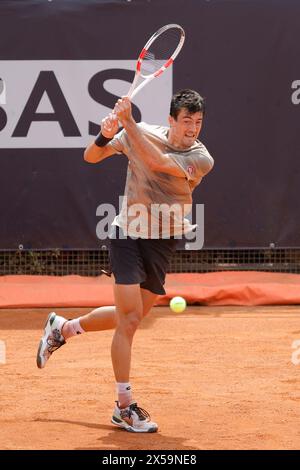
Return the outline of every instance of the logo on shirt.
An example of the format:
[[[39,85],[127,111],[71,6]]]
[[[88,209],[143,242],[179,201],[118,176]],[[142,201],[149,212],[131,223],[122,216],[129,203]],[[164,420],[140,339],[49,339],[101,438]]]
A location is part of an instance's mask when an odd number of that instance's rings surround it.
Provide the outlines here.
[[[190,176],[193,176],[194,172],[195,172],[195,170],[193,166],[189,165],[187,168],[187,172],[188,172]]]

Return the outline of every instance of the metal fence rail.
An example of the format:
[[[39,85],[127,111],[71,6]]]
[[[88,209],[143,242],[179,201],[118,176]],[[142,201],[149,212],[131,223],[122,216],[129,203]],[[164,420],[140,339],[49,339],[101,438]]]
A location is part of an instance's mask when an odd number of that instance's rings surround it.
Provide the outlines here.
[[[196,272],[201,273],[219,271],[248,271],[252,270],[261,271],[295,273],[300,273],[300,249],[245,249],[231,250],[217,249],[194,251],[177,251],[171,260],[169,272],[176,273],[183,273]],[[0,251],[0,275],[16,275],[20,274],[43,275],[55,275],[60,276],[74,274],[85,276],[96,276],[101,274],[101,269],[109,269],[109,258],[108,251],[103,249],[90,251],[67,250],[35,251],[20,250],[16,251]]]

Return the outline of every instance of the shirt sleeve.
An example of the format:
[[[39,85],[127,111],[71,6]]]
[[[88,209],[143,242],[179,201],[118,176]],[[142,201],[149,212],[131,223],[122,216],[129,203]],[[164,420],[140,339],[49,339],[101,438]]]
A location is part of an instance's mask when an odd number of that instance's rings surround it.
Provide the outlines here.
[[[123,154],[128,155],[129,151],[130,145],[127,133],[125,129],[121,129],[113,138],[109,143],[118,154]],[[146,123],[142,122],[141,122],[137,124],[141,131],[143,132],[147,131],[148,128],[153,128],[154,126],[147,125]]]
[[[169,154],[172,159],[181,167],[189,181],[198,181],[204,176],[210,172],[214,165],[214,161],[212,157],[207,150],[205,146],[201,144],[202,145],[195,149],[187,155],[183,154]]]
[[[124,152],[125,144],[124,140],[125,134],[125,129],[123,129],[117,133],[109,143],[109,145],[113,147],[116,152],[116,153],[120,154]]]

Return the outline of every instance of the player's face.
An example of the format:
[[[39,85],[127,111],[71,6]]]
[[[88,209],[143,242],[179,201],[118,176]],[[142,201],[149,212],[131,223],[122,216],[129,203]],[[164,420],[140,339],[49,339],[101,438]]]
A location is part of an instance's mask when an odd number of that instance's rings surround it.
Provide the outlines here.
[[[179,111],[176,121],[173,117],[169,116],[170,129],[169,138],[169,142],[173,145],[179,148],[188,148],[192,146],[198,137],[201,130],[203,119],[203,112],[198,112],[191,114],[184,108]]]

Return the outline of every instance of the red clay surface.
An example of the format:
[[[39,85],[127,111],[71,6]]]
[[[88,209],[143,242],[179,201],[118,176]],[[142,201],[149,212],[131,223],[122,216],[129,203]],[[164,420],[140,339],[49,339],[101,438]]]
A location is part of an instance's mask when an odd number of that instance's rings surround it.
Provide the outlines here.
[[[300,307],[189,307],[183,314],[175,314],[165,307],[156,307],[144,321],[135,338],[133,354],[132,375],[135,397],[140,405],[151,413],[151,417],[159,424],[159,433],[138,435],[125,432],[109,424],[115,398],[115,387],[110,360],[111,331],[86,334],[72,339],[52,356],[45,369],[37,369],[35,363],[36,349],[49,309],[0,310],[0,339],[6,343],[7,363],[0,366],[1,379],[0,386],[0,449],[165,449],[185,450],[204,449],[300,449],[299,412],[300,365],[292,364],[292,343],[300,338]],[[89,311],[88,309],[57,309],[59,313],[71,318]]]

